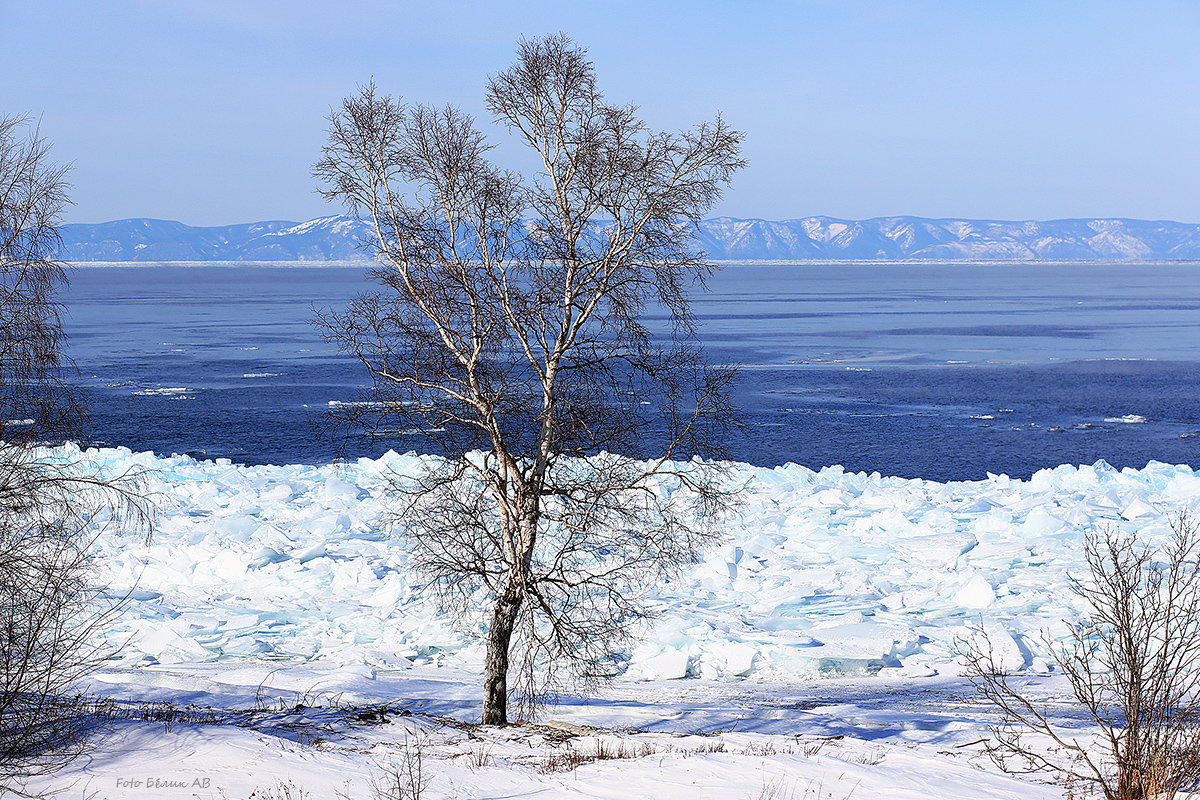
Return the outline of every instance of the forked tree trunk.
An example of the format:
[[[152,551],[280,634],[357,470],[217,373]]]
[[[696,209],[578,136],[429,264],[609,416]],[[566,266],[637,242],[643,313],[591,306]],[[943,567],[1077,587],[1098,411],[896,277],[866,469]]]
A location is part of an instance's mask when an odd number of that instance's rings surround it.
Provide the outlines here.
[[[481,723],[487,725],[507,725],[507,684],[510,645],[515,623],[523,598],[518,592],[509,592],[497,600],[492,616],[487,638],[486,658],[484,668],[484,697]]]

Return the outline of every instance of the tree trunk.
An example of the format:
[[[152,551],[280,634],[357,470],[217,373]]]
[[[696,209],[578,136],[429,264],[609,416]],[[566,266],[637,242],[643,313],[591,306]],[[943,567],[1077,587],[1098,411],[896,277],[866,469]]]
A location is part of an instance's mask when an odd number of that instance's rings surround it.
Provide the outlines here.
[[[486,725],[507,725],[507,680],[509,664],[509,649],[516,618],[523,599],[519,593],[509,592],[498,599],[493,611],[487,639],[486,661],[484,667],[484,698],[481,722]]]

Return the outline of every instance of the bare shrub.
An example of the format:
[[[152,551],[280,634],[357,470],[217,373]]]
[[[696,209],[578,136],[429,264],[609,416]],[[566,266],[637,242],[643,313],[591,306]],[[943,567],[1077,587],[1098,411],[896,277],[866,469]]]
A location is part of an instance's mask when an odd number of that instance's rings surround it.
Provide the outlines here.
[[[642,758],[656,753],[655,748],[647,742],[641,744],[620,739],[600,739],[595,742],[590,750],[583,751],[583,755],[589,760],[613,760]]]
[[[703,743],[692,751],[698,754],[721,753],[727,752],[728,748],[726,742],[722,739],[716,739]]]
[[[573,748],[568,747],[550,752],[537,764],[537,768],[543,773],[564,772],[573,771],[589,761],[584,754]]]
[[[133,719],[151,722],[162,722],[166,732],[172,731],[176,725],[216,725],[222,721],[222,716],[210,707],[203,707],[193,704],[180,706],[168,701],[137,702],[121,706],[110,700],[96,700],[99,715],[108,718]]]
[[[255,788],[246,800],[312,800],[312,795],[300,785],[290,779],[285,781],[281,779],[271,786]],[[218,789],[222,800],[229,800],[223,790]]]
[[[782,776],[775,776],[770,778],[764,778],[763,786],[753,800],[835,800],[833,792],[825,790],[819,781],[810,781],[802,787],[795,781],[791,781]],[[840,796],[836,800],[849,800],[854,792],[853,788],[850,792]]]
[[[829,745],[841,737],[832,738],[826,737],[810,741],[803,744],[801,751],[805,756],[810,757],[818,755]]]
[[[861,753],[850,757],[850,759],[866,766],[875,766],[881,763],[885,760],[887,753],[881,748],[877,748],[867,752]]]
[[[429,786],[431,778],[426,768],[425,759],[425,743],[422,737],[406,737],[401,745],[397,757],[379,764],[377,772],[372,776],[371,783],[372,800],[422,800]]]
[[[1172,539],[1156,552],[1135,534],[1123,534],[1112,529],[1085,538],[1085,555],[1090,575],[1070,580],[1073,592],[1086,603],[1091,612],[1060,645],[1046,637],[1047,646],[1069,684],[1074,699],[1100,731],[1096,744],[1053,723],[1047,709],[1038,705],[1017,687],[984,636],[959,644],[977,691],[1001,711],[1004,719],[986,748],[997,764],[1008,772],[1047,773],[1076,793],[1099,794],[1107,800],[1144,800],[1200,790],[1200,527],[1184,513],[1171,520]]]
[[[481,743],[466,752],[465,759],[468,766],[474,769],[478,769],[491,766],[493,762],[490,748],[483,743]]]
[[[599,739],[592,743],[590,747],[579,749],[569,746],[549,753],[538,765],[541,772],[549,772],[572,771],[585,764],[606,760],[619,760],[643,758],[660,752],[650,743],[639,743],[622,740]]]

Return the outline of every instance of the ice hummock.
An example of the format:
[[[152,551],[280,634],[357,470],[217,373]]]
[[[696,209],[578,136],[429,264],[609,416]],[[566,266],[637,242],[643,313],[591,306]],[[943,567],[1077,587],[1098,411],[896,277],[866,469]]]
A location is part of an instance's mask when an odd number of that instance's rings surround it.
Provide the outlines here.
[[[983,624],[1017,669],[1044,670],[1048,664],[1041,633],[1061,636],[1082,611],[1068,589],[1068,575],[1083,575],[1082,537],[1107,526],[1141,530],[1151,541],[1167,535],[1169,517],[1179,510],[1200,511],[1200,474],[1188,467],[1152,462],[1142,469],[1117,469],[1102,462],[1043,470],[1024,481],[997,474],[981,481],[942,483],[788,464],[770,469],[734,464],[735,479],[747,482],[746,504],[726,522],[727,534],[693,569],[654,590],[652,624],[629,656],[626,678],[641,679],[817,676],[879,672],[922,675],[957,673],[953,641]],[[103,531],[96,545],[104,580],[115,594],[130,593],[129,609],[111,634],[125,666],[261,660],[388,668],[441,665],[474,671],[481,664],[480,618],[451,623],[422,592],[402,542],[381,526],[386,474],[417,471],[431,457],[396,453],[339,465],[246,466],[110,448],[62,455],[82,457],[111,474],[136,466],[151,469],[147,490],[161,500],[161,514],[151,543],[120,532]]]

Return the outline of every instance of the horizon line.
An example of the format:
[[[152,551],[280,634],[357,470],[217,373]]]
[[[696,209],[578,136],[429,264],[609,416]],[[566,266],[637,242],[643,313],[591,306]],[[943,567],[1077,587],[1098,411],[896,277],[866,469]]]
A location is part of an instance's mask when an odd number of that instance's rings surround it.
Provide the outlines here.
[[[821,220],[849,223],[904,219],[934,222],[970,222],[1014,224],[1069,222],[1131,222],[1160,223],[1189,226],[1200,226],[1200,222],[1186,222],[1178,219],[1113,216],[1086,216],[1058,217],[1041,219],[950,216],[933,217],[910,214],[898,214],[856,218],[817,214],[804,216],[783,218],[743,217],[724,215],[703,218],[701,222],[728,220],[740,222],[757,222],[782,223]],[[130,217],[106,220],[98,222],[69,222],[58,225],[59,229],[73,226],[92,226],[139,221],[172,223],[191,228],[222,228],[244,225],[267,224],[286,224],[296,226],[318,221],[334,219],[361,220],[365,218],[342,214],[334,214],[302,220],[278,219],[263,219],[211,225],[196,225],[179,220],[154,217]]]

